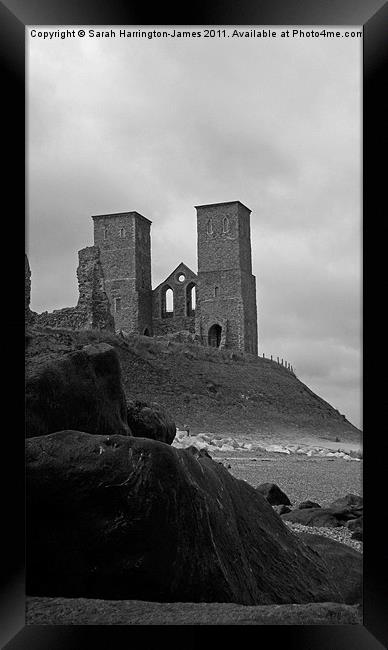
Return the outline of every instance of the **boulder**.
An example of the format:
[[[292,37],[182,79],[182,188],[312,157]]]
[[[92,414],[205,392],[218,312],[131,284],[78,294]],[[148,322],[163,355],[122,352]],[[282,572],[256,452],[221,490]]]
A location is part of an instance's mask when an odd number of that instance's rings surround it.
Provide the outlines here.
[[[283,504],[279,505],[276,505],[272,506],[274,511],[279,515],[285,514],[290,512],[291,510],[291,508]]]
[[[305,501],[300,503],[297,507],[298,509],[315,508],[319,508],[321,507],[318,503],[308,500]]]
[[[67,429],[81,430],[93,434],[110,434],[131,435],[127,422],[126,402],[121,380],[120,364],[115,348],[105,343],[84,346],[81,350],[54,357],[42,354],[29,359],[26,369],[26,437],[39,436]]]
[[[349,520],[346,524],[346,525],[350,530],[355,531],[362,531],[363,529],[363,515],[359,517],[354,519]]]
[[[342,602],[343,598],[335,576],[328,574],[326,561],[290,531],[261,494],[246,482],[235,478],[220,464],[203,455],[184,450],[153,440],[128,436],[99,436],[77,431],[63,431],[26,440],[26,460],[27,594],[34,595],[112,599],[135,599],[162,602],[230,602],[250,605],[280,603]]]
[[[363,541],[363,531],[362,529],[358,529],[352,532],[351,539],[358,541]]]
[[[172,419],[160,405],[154,402],[150,403],[141,401],[127,401],[127,422],[130,429],[135,437],[141,437],[148,438],[171,444],[175,437],[176,431],[176,427],[175,423]]]
[[[362,554],[347,545],[341,543],[325,536],[307,533],[303,532],[298,534],[299,538],[311,549],[317,552],[320,558],[323,558],[327,565],[329,574],[337,581],[342,595],[343,601],[348,604],[361,603],[362,599],[362,573],[363,567]]]
[[[286,494],[274,483],[264,483],[257,486],[256,489],[260,494],[262,494],[271,505],[291,505],[290,501]]]
[[[306,526],[323,527],[337,527],[341,525],[336,516],[327,510],[320,507],[316,508],[294,509],[292,511],[282,516],[282,519],[288,521]]]
[[[338,499],[334,501],[330,504],[328,509],[334,514],[341,520],[345,522],[351,519],[356,519],[363,515],[363,499],[360,495],[348,494],[347,495]]]

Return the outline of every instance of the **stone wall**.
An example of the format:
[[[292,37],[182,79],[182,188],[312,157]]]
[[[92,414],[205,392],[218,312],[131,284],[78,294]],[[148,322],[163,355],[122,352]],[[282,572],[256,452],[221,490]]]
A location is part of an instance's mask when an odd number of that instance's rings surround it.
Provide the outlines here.
[[[153,331],[155,335],[160,336],[181,331],[195,332],[195,308],[192,308],[191,299],[191,292],[197,285],[197,276],[191,269],[182,263],[153,291]],[[166,290],[171,289],[173,293],[173,312],[168,312],[166,308]]]
[[[31,284],[31,273],[28,258],[25,254],[25,321],[26,323],[31,321],[33,317],[33,314],[30,309]]]
[[[103,286],[103,274],[100,259],[100,250],[96,247],[87,247],[79,251],[79,264],[77,271],[79,294],[79,299],[76,307],[65,308],[51,312],[45,312],[34,315],[34,324],[43,327],[48,327],[70,329],[96,329],[114,331],[114,320],[110,310],[109,300]]]

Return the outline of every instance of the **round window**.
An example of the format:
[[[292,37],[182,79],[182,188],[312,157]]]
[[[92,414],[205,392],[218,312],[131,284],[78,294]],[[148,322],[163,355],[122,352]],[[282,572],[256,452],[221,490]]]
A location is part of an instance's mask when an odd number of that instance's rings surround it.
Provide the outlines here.
[[[178,277],[178,281],[182,283],[182,282],[186,281],[184,280],[186,279],[184,274],[179,274]]]

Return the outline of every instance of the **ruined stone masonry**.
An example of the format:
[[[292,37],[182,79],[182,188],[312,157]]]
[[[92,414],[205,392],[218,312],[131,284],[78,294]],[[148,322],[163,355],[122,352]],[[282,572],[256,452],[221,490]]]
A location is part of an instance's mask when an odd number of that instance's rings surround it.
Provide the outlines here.
[[[44,326],[83,329],[98,328],[152,336],[162,336],[183,331],[189,332],[204,345],[234,349],[258,355],[256,291],[255,278],[252,274],[250,220],[251,211],[239,201],[197,206],[198,274],[181,262],[169,276],[153,290],[151,284],[151,254],[150,221],[136,211],[93,216],[94,228],[94,246],[79,250],[79,266],[77,270],[79,289],[79,299],[76,307],[58,310],[51,313],[33,314],[34,323]],[[26,261],[26,288],[29,268]]]
[[[78,302],[76,307],[55,310],[51,313],[45,312],[38,314],[31,312],[29,320],[35,325],[46,327],[74,329],[99,329],[115,332],[115,322],[110,310],[109,300],[104,288],[103,272],[100,260],[100,252],[99,247],[85,247],[78,252],[79,264],[77,271],[79,294]],[[28,262],[26,257],[26,267]]]

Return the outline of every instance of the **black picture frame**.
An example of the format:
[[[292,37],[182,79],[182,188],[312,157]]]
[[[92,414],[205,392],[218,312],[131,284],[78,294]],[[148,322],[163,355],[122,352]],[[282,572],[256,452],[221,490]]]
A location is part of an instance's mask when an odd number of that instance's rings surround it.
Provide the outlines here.
[[[7,264],[3,292],[7,316],[3,322],[7,352],[10,356],[4,367],[6,378],[5,408],[12,413],[12,424],[3,433],[3,463],[10,471],[3,490],[3,539],[4,543],[0,605],[1,623],[0,643],[9,650],[80,649],[88,647],[117,648],[133,642],[139,633],[146,647],[169,642],[174,632],[174,643],[187,648],[218,638],[219,631],[204,626],[191,628],[188,634],[187,626],[170,628],[111,626],[25,626],[24,557],[24,370],[24,315],[22,299],[24,282],[22,276],[25,236],[25,117],[25,25],[342,25],[364,25],[363,126],[363,145],[364,342],[363,354],[364,378],[364,491],[365,513],[364,574],[364,624],[360,626],[251,626],[243,631],[232,626],[227,631],[229,643],[244,641],[267,645],[287,643],[287,648],[372,650],[382,648],[388,639],[387,575],[388,547],[380,528],[385,513],[381,509],[384,497],[382,481],[386,471],[387,447],[384,418],[379,418],[384,402],[383,386],[377,382],[370,391],[370,378],[375,378],[377,364],[384,365],[384,358],[379,359],[379,350],[369,351],[367,342],[370,332],[378,342],[378,328],[365,314],[372,315],[376,305],[367,287],[373,271],[375,280],[380,277],[384,255],[377,252],[380,229],[385,220],[383,193],[386,183],[380,152],[387,110],[383,97],[388,9],[383,0],[368,1],[320,0],[270,0],[251,2],[216,1],[210,6],[195,3],[183,9],[162,5],[151,11],[145,4],[113,0],[108,2],[69,0],[10,0],[0,3],[0,59],[3,71],[3,163],[3,243],[8,243],[12,253],[12,264]]]

